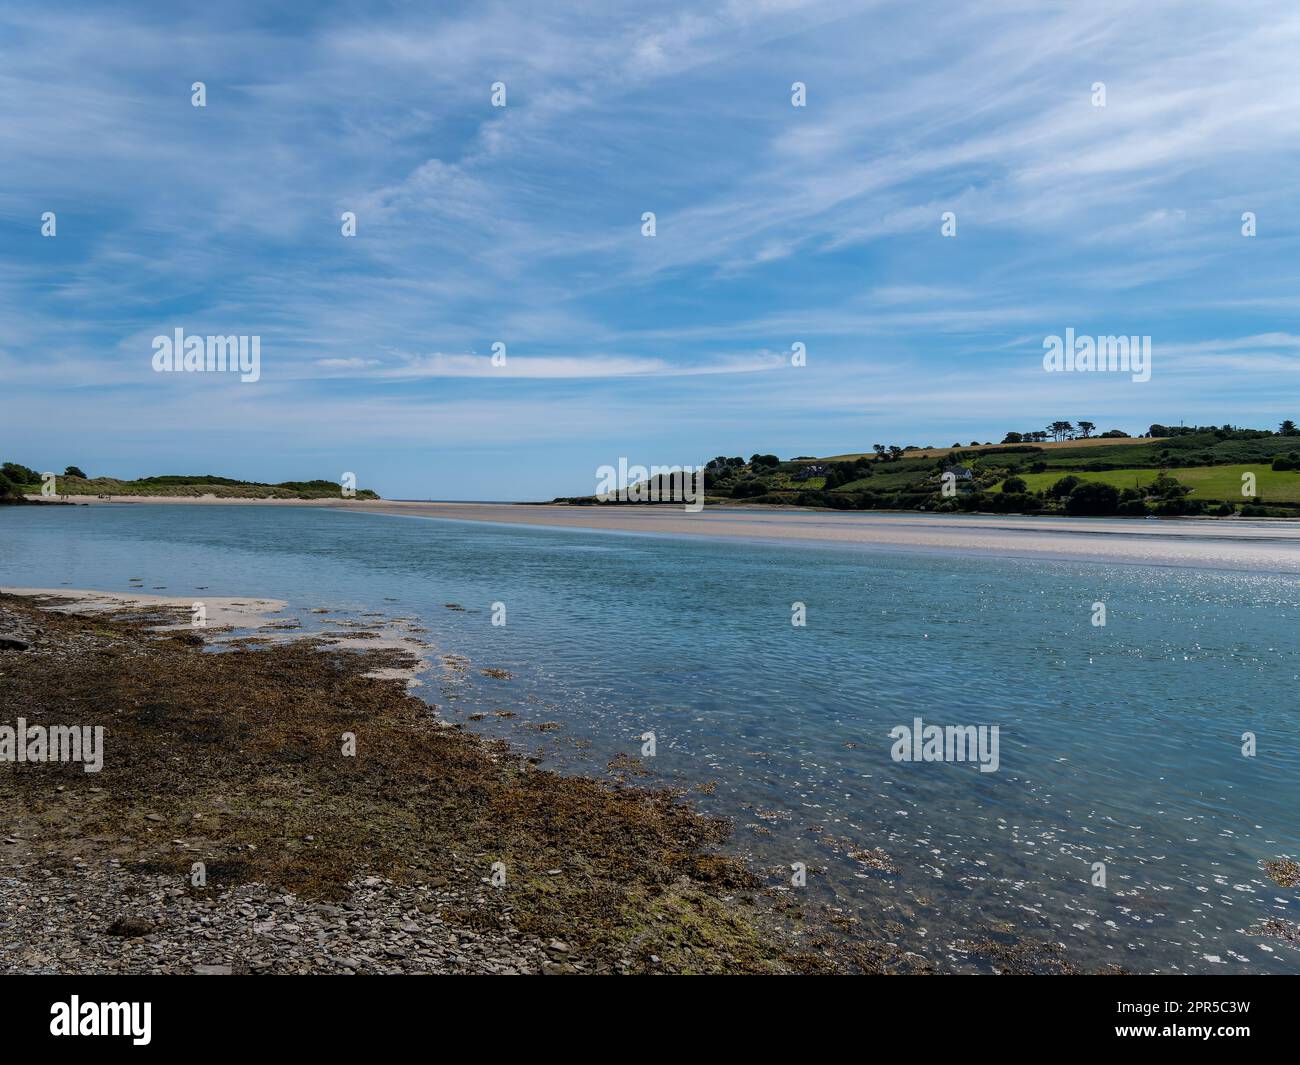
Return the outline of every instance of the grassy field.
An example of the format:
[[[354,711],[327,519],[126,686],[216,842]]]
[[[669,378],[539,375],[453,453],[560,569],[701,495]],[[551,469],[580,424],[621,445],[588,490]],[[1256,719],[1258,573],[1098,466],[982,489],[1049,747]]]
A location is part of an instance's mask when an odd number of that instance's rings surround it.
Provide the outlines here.
[[[1242,473],[1253,472],[1256,477],[1256,493],[1266,502],[1300,502],[1300,471],[1273,471],[1269,466],[1257,464],[1241,464],[1168,470],[1182,484],[1193,488],[1193,498],[1242,502]],[[1099,472],[1069,471],[1082,479],[1107,483],[1119,489],[1148,486],[1161,471],[1153,469],[1121,469]],[[1031,492],[1048,488],[1065,475],[1067,471],[1055,470],[1042,473],[1021,475]]]
[[[1262,503],[1253,516],[1300,517],[1300,471],[1274,471],[1270,466],[1279,456],[1300,464],[1300,435],[1258,429],[1208,426],[1156,437],[1096,437],[1055,442],[972,445],[907,450],[893,458],[859,452],[816,459],[803,457],[783,461],[758,453],[750,463],[741,458],[721,458],[710,465],[706,485],[707,501],[816,507],[847,510],[985,511],[995,513],[1068,513],[1094,506],[1083,496],[1074,504],[1045,491],[1068,475],[1122,489],[1147,488],[1166,470],[1191,494],[1124,501],[1123,514],[1196,515],[1224,516],[1220,504]],[[950,464],[969,470],[955,496],[943,496],[939,473]],[[1025,479],[1028,495],[998,492],[1008,475]],[[1255,476],[1251,497],[1241,495],[1245,472]],[[564,499],[560,502],[594,502],[590,498]]]
[[[941,447],[913,450],[905,453],[905,458],[942,458],[953,452],[973,451],[994,452],[1004,449],[1034,447],[1048,452],[1096,447],[1146,445],[1160,442],[1167,438],[1114,438],[1092,437],[1085,439],[1027,444],[981,444],[973,447],[968,444],[951,447]],[[820,462],[841,461],[851,461],[864,456],[870,458],[875,457],[873,452],[830,456],[816,460]]]

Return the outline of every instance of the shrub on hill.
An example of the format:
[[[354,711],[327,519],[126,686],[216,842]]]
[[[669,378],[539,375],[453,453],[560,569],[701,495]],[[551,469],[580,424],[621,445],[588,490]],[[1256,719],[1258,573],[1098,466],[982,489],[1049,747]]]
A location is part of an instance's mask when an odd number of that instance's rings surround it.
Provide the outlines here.
[[[1111,515],[1117,512],[1120,500],[1119,490],[1111,485],[1095,481],[1086,481],[1075,485],[1066,500],[1066,510],[1070,515],[1079,516]]]
[[[21,486],[38,485],[42,481],[38,472],[20,464],[6,461],[0,468],[0,472],[13,484]]]
[[[1149,490],[1151,494],[1162,499],[1179,499],[1188,495],[1192,490],[1190,486],[1183,485],[1174,477],[1162,471],[1152,483]]]
[[[833,489],[873,475],[872,461],[864,457],[853,461],[838,462],[831,465],[825,476],[824,488],[828,491]]]
[[[1049,490],[1049,494],[1055,498],[1062,499],[1069,497],[1076,487],[1083,483],[1079,477],[1072,475],[1067,475],[1053,484]]]
[[[1205,505],[1202,501],[1190,499],[1184,496],[1169,496],[1156,501],[1153,507],[1154,513],[1161,516],[1190,516],[1204,513]]]
[[[1009,492],[1004,488],[1002,492],[989,494],[984,498],[988,509],[998,513],[1034,513],[1042,509],[1042,501],[1036,496],[1023,492]]]

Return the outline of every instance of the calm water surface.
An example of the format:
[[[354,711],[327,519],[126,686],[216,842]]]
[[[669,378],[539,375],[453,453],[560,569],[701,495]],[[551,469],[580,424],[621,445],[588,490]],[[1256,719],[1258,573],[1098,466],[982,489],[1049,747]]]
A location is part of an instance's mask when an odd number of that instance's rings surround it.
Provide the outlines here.
[[[735,847],[775,884],[788,882],[790,862],[807,863],[811,900],[859,918],[866,935],[896,942],[950,971],[971,967],[954,944],[1012,928],[1039,942],[1062,944],[1076,964],[1166,972],[1300,972],[1297,948],[1246,931],[1269,917],[1300,921],[1300,896],[1263,876],[1261,860],[1300,856],[1299,579],[1291,575],[1002,559],[976,556],[595,533],[298,509],[190,505],[0,509],[0,585],[282,598],[311,626],[315,608],[416,619],[437,651],[469,657],[468,679],[452,684],[433,674],[419,691],[452,720],[501,710],[470,725],[540,752],[549,765],[600,774],[617,755],[639,757],[644,731],[657,734],[652,780],[689,788],[700,807],[736,821]],[[920,716],[925,723],[1000,726],[1000,769],[988,774],[970,764],[893,762],[889,731]],[[886,853],[894,872],[852,856],[872,849]],[[1257,735],[1258,755],[1242,756],[1242,733]],[[806,604],[807,627],[791,626],[794,602]],[[1105,862],[1107,887],[1092,886],[1094,862]],[[494,602],[506,604],[507,625],[491,626]],[[1096,601],[1107,604],[1106,627],[1091,625]],[[481,677],[480,668],[507,669],[513,679]]]

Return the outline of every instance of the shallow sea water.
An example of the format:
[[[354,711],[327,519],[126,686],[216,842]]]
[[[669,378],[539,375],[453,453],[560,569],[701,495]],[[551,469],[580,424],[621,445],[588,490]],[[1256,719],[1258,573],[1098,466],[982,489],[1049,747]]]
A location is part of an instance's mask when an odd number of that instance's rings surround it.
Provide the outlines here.
[[[283,598],[308,629],[376,614],[418,630],[439,655],[465,655],[467,670],[435,669],[417,691],[449,718],[540,753],[548,766],[601,775],[617,757],[639,759],[647,782],[682,786],[703,810],[735,820],[732,848],[747,855],[770,884],[789,884],[792,862],[808,866],[807,898],[857,919],[863,935],[895,942],[947,971],[972,968],[960,944],[1012,929],[1038,943],[1059,943],[1075,965],[1149,972],[1300,972],[1300,950],[1249,930],[1268,917],[1300,921],[1300,893],[1274,885],[1259,863],[1300,853],[1300,718],[1295,695],[1300,664],[1300,578],[1287,574],[996,558],[976,555],[613,534],[287,508],[172,506],[98,506],[0,511],[0,585]],[[986,774],[970,763],[893,761],[891,728],[924,724],[998,727],[1000,768]],[[640,758],[645,732],[655,733],[656,756]],[[806,605],[806,626],[791,625],[793,603]],[[1093,626],[1094,602],[1106,604],[1106,626]],[[505,604],[506,625],[492,626],[493,603]],[[1245,732],[1256,735],[1257,754],[1242,755]],[[1094,886],[1096,862],[1105,862],[1106,887]]]

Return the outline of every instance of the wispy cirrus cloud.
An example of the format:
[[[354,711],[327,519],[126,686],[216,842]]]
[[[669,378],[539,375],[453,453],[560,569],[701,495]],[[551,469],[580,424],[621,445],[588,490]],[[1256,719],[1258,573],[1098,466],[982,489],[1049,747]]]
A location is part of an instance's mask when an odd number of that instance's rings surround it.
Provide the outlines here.
[[[118,432],[123,408],[142,462],[192,444],[173,438],[187,424],[196,437],[236,432],[228,459],[256,475],[277,451],[300,456],[302,442],[487,448],[528,428],[541,467],[561,453],[555,440],[608,454],[622,435],[703,452],[775,450],[842,452],[874,440],[989,434],[1053,415],[1124,420],[1276,421],[1286,411],[1299,331],[1295,165],[1300,161],[1300,14],[1285,2],[969,6],[822,1],[646,6],[499,4],[371,11],[363,21],[346,4],[287,7],[274,21],[246,2],[160,14],[153,6],[55,4],[0,12],[0,376],[14,407],[52,412],[0,423],[0,447],[9,450]],[[148,366],[150,337],[179,328],[263,336],[263,392],[158,379]],[[1042,336],[1065,328],[1156,337],[1156,374],[1141,390],[1035,376]],[[451,495],[497,494],[495,459],[458,460]],[[427,477],[424,466],[394,459],[392,486]],[[209,107],[189,106],[190,83],[208,84]],[[939,214],[957,215],[957,237],[939,236]],[[39,235],[42,212],[57,213],[59,233]],[[493,108],[489,87],[504,81],[510,103]],[[1258,237],[1243,238],[1241,213],[1258,217]],[[357,215],[355,239],[340,234],[340,214]],[[791,83],[804,82],[809,106],[790,103]],[[641,236],[642,212],[654,211],[658,233]],[[486,355],[497,341],[509,348],[505,366]],[[1093,107],[1093,83],[1106,83],[1106,107]],[[791,366],[796,342],[808,349],[807,366]]]
[[[786,357],[774,353],[724,357],[700,365],[687,365],[654,358],[610,355],[556,356],[508,356],[498,363],[490,355],[439,353],[420,356],[405,356],[390,362],[373,359],[326,359],[318,362],[332,369],[361,372],[372,379],[465,378],[493,379],[588,380],[607,378],[671,376],[697,376],[771,371],[785,366]]]

